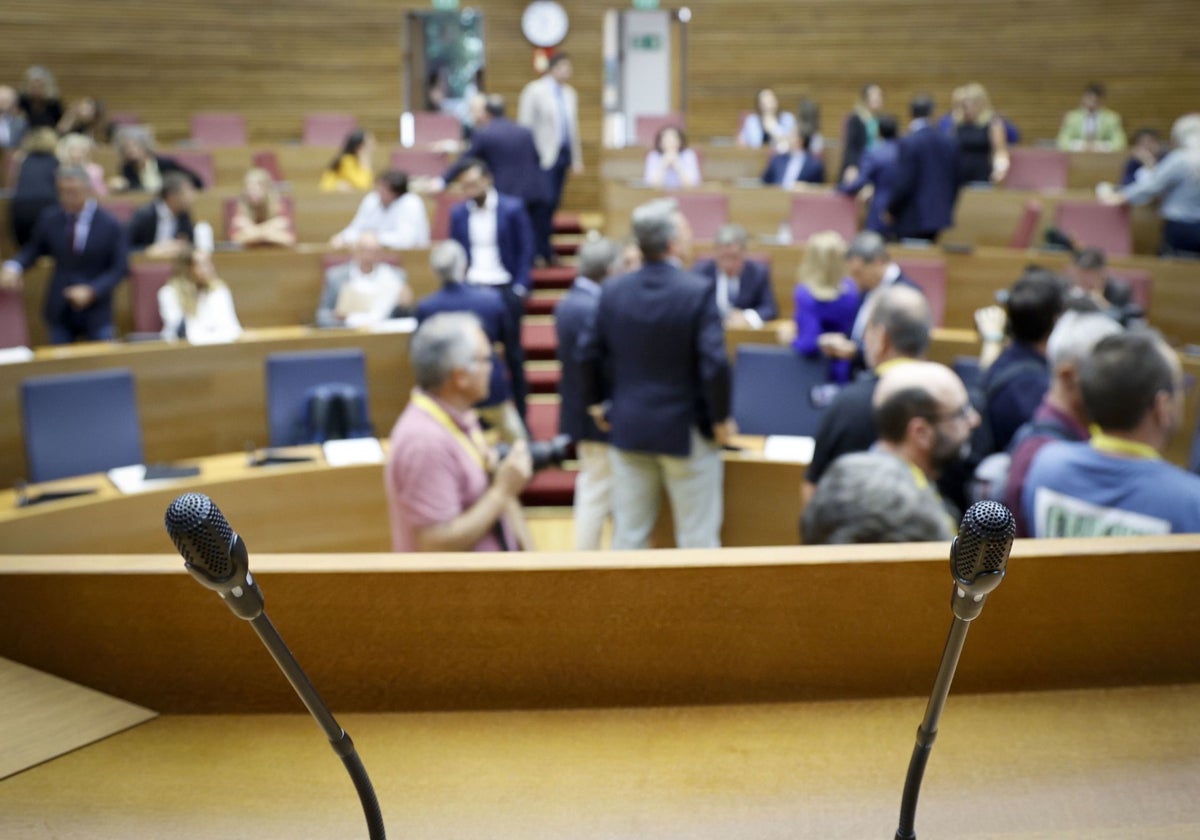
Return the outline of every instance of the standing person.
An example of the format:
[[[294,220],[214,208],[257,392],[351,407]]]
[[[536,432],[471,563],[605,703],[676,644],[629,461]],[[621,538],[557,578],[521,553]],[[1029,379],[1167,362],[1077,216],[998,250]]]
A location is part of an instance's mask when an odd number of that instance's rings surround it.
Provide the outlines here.
[[[51,128],[41,127],[27,132],[22,143],[20,164],[16,171],[16,181],[10,187],[13,192],[11,203],[11,221],[14,238],[18,246],[22,247],[31,239],[35,227],[43,211],[57,203],[56,174],[61,166],[56,154],[56,136]]]
[[[847,341],[861,303],[860,292],[845,274],[846,242],[834,231],[822,231],[812,235],[805,244],[804,255],[798,269],[794,297],[796,336],[790,345],[799,354],[814,358],[820,356],[822,346]],[[832,358],[829,367],[829,378],[831,382],[844,383],[850,380],[853,359]]]
[[[19,106],[27,121],[29,129],[43,127],[55,129],[63,117],[63,109],[54,76],[46,67],[34,65],[28,68],[24,75],[24,85],[19,98]]]
[[[979,82],[965,85],[961,108],[961,120],[956,124],[955,137],[958,147],[958,171],[960,184],[975,183],[1002,182],[1006,176],[1010,163],[1004,121],[994,112],[985,88]]]
[[[860,98],[853,110],[844,123],[843,138],[843,156],[839,182],[850,182],[858,177],[861,158],[866,151],[874,147],[878,139],[878,126],[877,119],[883,108],[884,102],[882,88],[877,83],[867,83],[862,89]]]
[[[575,444],[579,467],[574,499],[575,546],[577,550],[596,550],[600,548],[604,523],[612,516],[612,473],[608,436],[598,428],[587,410],[582,391],[582,371],[577,352],[581,338],[595,322],[603,282],[618,265],[619,253],[615,244],[606,238],[586,241],[578,252],[580,274],[554,311],[558,359],[562,368],[559,389],[561,399],[559,431],[569,436]]]
[[[469,105],[475,126],[466,153],[445,172],[441,185],[454,181],[473,160],[485,162],[492,173],[495,186],[500,194],[513,196],[522,200],[534,228],[535,242],[549,237],[549,231],[541,231],[536,226],[548,221],[547,203],[550,199],[548,180],[542,168],[532,132],[527,128],[512,121],[506,115],[506,102],[502,96],[477,94],[471,98]]]
[[[951,226],[958,191],[956,142],[937,130],[930,122],[934,107],[933,99],[923,95],[915,98],[909,106],[912,118],[908,134],[899,143],[898,175],[888,210],[896,237],[936,241],[942,230]]]
[[[469,161],[458,180],[467,200],[454,206],[450,215],[450,237],[461,245],[467,254],[468,266],[466,280],[469,284],[490,288],[499,295],[509,314],[509,333],[519,337],[526,299],[531,289],[531,272],[534,245],[532,228],[523,204],[519,199],[501,194],[496,190],[488,167],[480,161]],[[524,419],[528,388],[523,368],[524,353],[518,338],[509,349],[514,403]]]
[[[657,517],[664,485],[670,498],[678,547],[719,547],[723,511],[723,468],[720,449],[736,431],[730,416],[730,378],[721,319],[710,284],[673,263],[678,231],[678,212],[674,200],[655,200],[633,210],[632,227],[645,261],[639,271],[609,280],[602,289],[594,330],[587,332],[580,348],[584,398],[600,429],[611,428],[614,487],[614,549],[645,548]]]
[[[21,287],[23,273],[41,256],[51,256],[55,262],[52,278],[47,291],[43,312],[52,343],[65,344],[82,337],[92,341],[109,340],[115,337],[112,307],[112,292],[127,273],[126,235],[119,222],[100,206],[92,195],[88,173],[79,167],[60,168],[57,177],[59,205],[44,210],[35,227],[31,241],[0,269],[0,288],[16,289]]]
[[[859,174],[854,180],[838,184],[838,191],[851,196],[857,195],[865,188],[870,186],[870,195],[865,228],[885,236],[891,235],[892,226],[884,220],[898,173],[899,149],[897,139],[898,126],[892,115],[881,115],[878,119],[879,141],[877,145],[865,153],[860,160]]]
[[[466,313],[441,313],[424,322],[412,338],[410,351],[416,387],[392,431],[384,475],[394,551],[500,551],[532,548],[518,498],[533,473],[527,444],[519,440],[499,463],[484,441],[478,419],[471,407],[487,396],[493,356],[488,340],[474,316]]]
[[[584,168],[578,122],[577,92],[568,82],[573,72],[569,54],[560,51],[550,58],[547,71],[542,77],[527,84],[520,95],[517,121],[531,130],[537,147],[541,165],[548,178],[549,200],[542,212],[546,215],[533,225],[538,232],[537,253],[548,265],[556,261],[550,242],[554,215],[560,204],[568,170],[581,175]]]

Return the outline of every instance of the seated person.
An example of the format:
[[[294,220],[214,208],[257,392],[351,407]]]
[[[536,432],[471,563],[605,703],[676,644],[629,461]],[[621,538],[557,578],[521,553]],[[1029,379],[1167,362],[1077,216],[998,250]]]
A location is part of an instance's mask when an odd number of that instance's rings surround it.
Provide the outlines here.
[[[362,327],[380,323],[391,318],[397,309],[407,309],[412,304],[412,293],[403,270],[384,262],[378,238],[372,232],[365,232],[354,241],[352,260],[331,267],[326,271],[321,300],[316,315],[317,325],[321,327]]]
[[[801,183],[820,184],[824,182],[825,170],[823,161],[818,157],[808,152],[808,139],[794,130],[787,135],[787,150],[772,155],[761,179],[764,184],[781,186],[787,190]]]
[[[106,118],[104,103],[100,100],[89,97],[85,97],[72,103],[67,109],[57,126],[57,130],[60,135],[79,134],[87,137],[95,143],[108,143],[112,136],[112,127]]]
[[[821,356],[822,344],[830,341],[830,334],[848,339],[861,303],[860,292],[845,275],[846,243],[837,232],[823,231],[812,235],[806,243],[803,258],[797,272],[797,283],[794,294],[796,334],[790,345],[796,352],[811,357]],[[850,380],[851,360],[834,358],[830,364],[830,381],[844,383]]]
[[[1123,168],[1120,186],[1124,187],[1149,177],[1154,168],[1166,153],[1161,135],[1156,130],[1149,128],[1141,128],[1134,133],[1130,147],[1130,157]]]
[[[502,461],[488,448],[473,406],[487,396],[493,361],[492,347],[475,317],[465,312],[442,312],[423,323],[412,338],[410,350],[416,384],[409,402],[392,430],[384,475],[394,551],[487,551],[532,549],[519,498],[533,472],[527,444],[517,440]]]
[[[1016,430],[1030,419],[1049,387],[1050,373],[1046,353],[1046,344],[1055,324],[1065,308],[1065,283],[1051,271],[1034,267],[1028,270],[1011,288],[1005,305],[1009,343],[986,369],[982,384],[986,406],[986,421],[991,432],[993,451],[1006,449]]]
[[[25,135],[21,145],[20,160],[15,181],[11,206],[11,220],[14,237],[19,247],[24,247],[32,238],[35,226],[43,210],[58,203],[56,176],[59,169],[59,161],[55,154],[57,139],[52,129],[43,127],[30,130]]]
[[[645,161],[643,181],[649,186],[667,190],[698,186],[701,180],[698,159],[694,151],[687,146],[686,135],[676,126],[665,126],[658,131],[655,140],[654,149],[648,152]]]
[[[95,143],[92,138],[83,134],[74,133],[63,136],[58,143],[56,153],[61,165],[66,166],[78,166],[84,169],[91,179],[93,194],[100,198],[106,196],[108,192],[103,169],[100,165],[92,160],[92,155],[95,148]]]
[[[463,312],[472,314],[491,344],[493,357],[487,394],[475,407],[479,417],[505,439],[511,441],[528,438],[527,431],[515,402],[513,385],[523,363],[520,342],[519,328],[511,317],[500,295],[492,288],[475,286],[466,282],[468,260],[465,248],[455,240],[447,240],[434,248],[430,255],[430,265],[441,283],[439,290],[423,298],[417,305],[416,314],[419,323],[423,323],[441,313]],[[504,365],[500,359],[496,347],[504,347]]]
[[[352,245],[363,232],[373,232],[383,247],[394,249],[426,248],[430,243],[430,227],[425,205],[420,196],[408,190],[408,174],[399,170],[388,170],[375,179],[375,188],[362,199],[354,217],[348,226],[331,238],[330,245],[340,248]]]
[[[190,213],[195,197],[195,191],[189,179],[181,173],[172,173],[164,178],[157,199],[135,210],[128,226],[129,248],[133,251],[145,251],[147,256],[157,258],[172,258],[190,249],[194,235],[194,228]]]
[[[273,178],[265,169],[255,167],[250,169],[244,177],[243,192],[236,202],[228,236],[231,241],[243,245],[273,245],[290,246],[295,244],[296,239],[292,221]]]
[[[786,148],[788,135],[797,125],[796,119],[791,113],[780,110],[778,99],[774,91],[768,87],[757,92],[755,99],[755,110],[744,119],[738,138],[738,145],[751,148],[768,147],[772,149]]]
[[[883,452],[859,452],[843,455],[833,462],[816,486],[812,499],[804,508],[801,531],[804,544],[815,545],[939,541],[952,538],[946,512],[937,497],[916,482],[910,468],[899,458]]]
[[[23,113],[30,129],[45,127],[54,130],[63,116],[63,110],[54,76],[46,67],[34,65],[27,68],[24,75],[24,83],[19,99],[19,107]]]
[[[1067,305],[1071,306],[1076,299],[1085,298],[1095,304],[1098,309],[1116,320],[1123,326],[1128,326],[1144,317],[1143,311],[1133,300],[1132,286],[1126,281],[1107,274],[1105,252],[1095,248],[1087,248],[1075,255],[1072,266],[1073,288],[1068,292]]]
[[[880,115],[877,120],[878,132],[878,143],[861,155],[857,178],[837,185],[838,191],[851,196],[858,195],[868,186],[869,207],[865,227],[887,237],[892,231],[892,225],[884,219],[891,199],[899,160],[896,119],[890,115]]]
[[[166,176],[175,172],[185,175],[196,190],[203,189],[203,183],[198,175],[171,158],[155,154],[149,129],[139,126],[125,126],[118,134],[117,144],[119,153],[120,174],[109,179],[109,187],[113,192],[140,191],[155,193],[159,191]]]
[[[318,186],[321,192],[339,192],[364,191],[371,188],[373,168],[372,158],[375,148],[374,135],[359,128],[347,135],[340,150],[323,172]]]
[[[183,339],[192,344],[224,343],[236,339],[242,332],[227,285],[217,277],[209,253],[185,246],[177,255],[174,275],[158,292],[159,311],[163,324],[162,337],[168,340]]]
[[[1120,115],[1102,106],[1106,90],[1102,84],[1092,83],[1086,87],[1082,96],[1080,108],[1070,111],[1064,116],[1057,139],[1058,148],[1067,151],[1119,151],[1126,148],[1126,139]]]
[[[808,153],[824,161],[825,141],[820,131],[820,108],[818,102],[806,96],[800,99],[797,110],[797,128],[800,136],[808,138]]]
[[[700,260],[693,266],[692,272],[713,280],[718,308],[727,327],[746,327],[761,328],[765,322],[775,320],[779,313],[770,279],[769,267],[764,263],[747,259],[748,233],[739,225],[728,224],[720,228],[715,238],[716,258]]]
[[[1182,426],[1184,393],[1183,372],[1178,356],[1156,333],[1148,330],[1131,330],[1102,339],[1080,366],[1079,379],[1083,402],[1096,429],[1089,442],[1054,442],[1046,444],[1034,457],[1025,480],[1021,506],[1025,521],[1035,537],[1080,537],[1200,532],[1200,477],[1161,459],[1163,453]]]

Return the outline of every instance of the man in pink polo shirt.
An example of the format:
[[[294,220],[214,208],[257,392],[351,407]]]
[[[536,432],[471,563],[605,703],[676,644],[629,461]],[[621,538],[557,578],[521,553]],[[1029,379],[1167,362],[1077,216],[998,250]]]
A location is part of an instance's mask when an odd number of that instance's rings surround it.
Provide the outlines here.
[[[417,387],[392,431],[385,476],[394,551],[492,551],[531,548],[518,498],[533,473],[526,442],[519,440],[489,474],[495,456],[487,446],[472,406],[488,395],[493,353],[476,317],[466,313],[442,313],[427,320],[412,338],[411,356]]]

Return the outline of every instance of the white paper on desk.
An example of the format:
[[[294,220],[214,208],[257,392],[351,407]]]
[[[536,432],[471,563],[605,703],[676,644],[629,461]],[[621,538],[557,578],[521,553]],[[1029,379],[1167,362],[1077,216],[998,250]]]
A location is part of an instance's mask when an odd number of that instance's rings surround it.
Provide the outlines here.
[[[322,448],[327,463],[331,466],[343,466],[359,464],[375,464],[383,462],[383,450],[378,440],[374,438],[354,438],[356,439],[334,440],[325,442]]]
[[[31,361],[34,357],[33,351],[27,347],[20,346],[0,349],[0,364],[13,364]]]
[[[815,446],[815,441],[814,437],[797,436],[771,435],[767,437],[764,444],[763,455],[767,460],[783,461],[807,464],[811,462]]]
[[[112,469],[107,472],[108,477],[119,491],[124,494],[133,494],[150,491],[176,484],[180,481],[181,477],[145,480],[146,468],[145,464],[137,464]],[[194,476],[187,476],[187,478],[194,478]]]
[[[411,333],[415,331],[417,326],[417,322],[416,318],[410,317],[389,319],[369,326],[370,331],[376,333]]]

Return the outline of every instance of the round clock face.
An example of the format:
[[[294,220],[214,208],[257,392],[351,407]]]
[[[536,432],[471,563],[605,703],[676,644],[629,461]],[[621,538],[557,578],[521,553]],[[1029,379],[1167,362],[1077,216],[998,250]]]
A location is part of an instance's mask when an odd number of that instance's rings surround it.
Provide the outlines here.
[[[526,38],[534,45],[540,47],[551,47],[561,43],[567,33],[569,24],[566,11],[559,3],[552,0],[537,0],[526,7],[521,20],[522,30]]]

